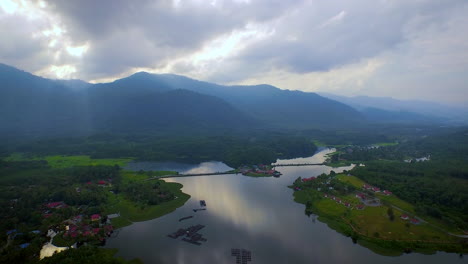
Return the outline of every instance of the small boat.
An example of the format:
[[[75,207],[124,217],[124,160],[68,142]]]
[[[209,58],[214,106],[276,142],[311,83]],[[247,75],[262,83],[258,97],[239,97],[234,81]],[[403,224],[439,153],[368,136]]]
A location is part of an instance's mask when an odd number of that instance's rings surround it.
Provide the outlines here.
[[[188,220],[187,219],[193,218],[193,216],[185,216],[187,217],[183,217],[179,219],[179,223],[180,222],[184,220]]]

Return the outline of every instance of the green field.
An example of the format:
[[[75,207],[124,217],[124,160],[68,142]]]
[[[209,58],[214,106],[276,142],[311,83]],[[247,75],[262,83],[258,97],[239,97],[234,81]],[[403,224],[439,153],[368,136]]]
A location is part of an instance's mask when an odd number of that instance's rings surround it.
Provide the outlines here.
[[[337,178],[341,181],[345,182],[359,189],[361,189],[365,182],[354,176],[348,176],[343,174],[339,174],[338,176],[337,174]]]
[[[127,166],[125,165],[134,159],[130,158],[108,159],[94,159],[89,156],[84,155],[68,156],[62,156],[58,155],[54,156],[32,157],[27,157],[18,153],[16,153],[11,155],[4,160],[9,161],[15,161],[38,160],[43,160],[47,161],[49,165],[53,168],[64,168],[76,166],[88,166],[105,165],[112,166],[117,165],[121,167]]]
[[[325,198],[321,192],[317,191],[313,188],[309,188],[294,192],[294,199],[295,201],[306,205],[306,212],[310,212],[318,215],[320,221],[324,222],[331,228],[348,236],[351,236],[361,244],[377,253],[390,256],[401,255],[406,248],[410,248],[416,251],[424,253],[431,253],[437,250],[445,250],[453,252],[466,252],[467,250],[462,244],[458,243],[459,239],[427,223],[411,224],[409,220],[402,220],[400,216],[407,213],[392,207],[394,215],[393,221],[389,218],[388,211],[390,206],[395,206],[409,212],[410,217],[414,217],[414,206],[404,201],[393,195],[387,196],[380,194],[376,195],[389,206],[367,207],[362,210],[348,208],[343,205],[336,202],[329,198]],[[337,176],[339,180],[360,189],[366,183],[355,176],[347,176],[342,174]],[[361,202],[351,194],[346,195],[336,196],[353,205],[359,204]]]
[[[177,172],[173,171],[154,171],[141,173],[137,172],[129,171],[122,171],[122,179],[123,183],[127,183],[132,181],[136,181],[145,180],[149,178],[154,177],[169,175],[173,175],[178,174]]]
[[[375,146],[379,146],[383,147],[388,146],[394,146],[400,144],[397,142],[379,142],[381,143],[372,144]]]

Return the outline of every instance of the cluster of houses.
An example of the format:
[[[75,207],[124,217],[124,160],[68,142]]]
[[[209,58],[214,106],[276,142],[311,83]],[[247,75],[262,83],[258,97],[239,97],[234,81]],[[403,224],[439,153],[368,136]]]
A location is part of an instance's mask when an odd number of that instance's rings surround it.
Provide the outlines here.
[[[303,178],[302,181],[302,182],[306,182],[313,181],[317,179],[316,177],[311,177],[307,178]]]
[[[94,238],[102,241],[113,232],[113,227],[109,223],[105,224],[103,223],[102,218],[100,214],[93,214],[88,217],[83,215],[77,215],[73,217],[62,222],[65,226],[64,225],[64,230],[63,237],[68,238],[75,239],[79,237],[90,238]],[[62,201],[56,202],[51,202],[44,204],[43,218],[47,218],[53,215],[53,211],[56,209],[61,209],[69,207],[66,203]]]
[[[60,209],[67,208],[68,206],[67,204],[62,201],[58,201],[60,202],[51,202],[44,204],[44,208],[45,208],[42,213],[42,215],[44,218],[48,218],[54,214],[52,213],[54,209]]]
[[[420,222],[419,220],[415,218],[411,218],[407,215],[405,214],[403,214],[399,217],[403,220],[407,220],[411,221],[409,222],[416,225],[421,223]]]
[[[258,165],[254,165],[251,167],[245,166],[240,168],[239,170],[243,175],[254,174],[270,175],[271,176],[278,177],[282,174],[281,173],[273,169],[272,166],[260,164]]]
[[[104,241],[106,237],[110,236],[113,231],[112,225],[104,224],[101,220],[101,216],[98,214],[92,214],[89,219],[84,219],[83,215],[76,216],[71,219],[65,221],[66,225],[63,235],[64,238],[70,238],[74,239],[79,237],[90,238],[95,238],[101,241]]]
[[[331,195],[325,193],[324,196],[326,198],[328,198],[338,203],[339,204],[341,204],[348,208],[351,208],[352,206],[353,205],[348,202],[343,201],[341,198]],[[359,204],[354,207],[354,208],[360,210],[364,209],[366,207],[362,204]]]
[[[380,192],[385,195],[390,196],[388,195],[392,195],[392,192],[388,190],[385,190],[381,191],[381,189],[377,187],[371,186],[367,184],[364,184],[362,188],[362,189],[375,192],[375,193],[379,193]]]

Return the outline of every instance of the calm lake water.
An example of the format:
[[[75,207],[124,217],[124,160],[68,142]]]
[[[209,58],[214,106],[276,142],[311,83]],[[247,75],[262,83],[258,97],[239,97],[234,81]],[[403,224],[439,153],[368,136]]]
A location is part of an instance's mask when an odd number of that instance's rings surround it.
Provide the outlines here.
[[[423,263],[427,264],[452,263],[468,263],[468,256],[462,259],[456,254],[438,253],[433,255],[407,254],[397,257],[387,257],[378,255],[363,247],[352,243],[351,239],[336,232],[317,220],[313,216],[309,217],[304,214],[304,206],[293,201],[293,191],[287,187],[298,177],[308,177],[330,172],[332,168],[325,166],[309,166],[305,167],[278,167],[283,174],[280,178],[253,178],[240,175],[222,175],[167,179],[165,180],[184,184],[183,191],[193,196],[186,204],[172,213],[154,220],[136,223],[121,230],[117,237],[108,240],[106,247],[120,249],[117,255],[129,259],[137,257],[146,263],[191,264],[234,264],[236,259],[231,256],[231,248],[243,248],[252,251],[252,263],[308,263],[358,263],[362,264],[389,263]],[[166,237],[170,233],[197,224],[207,226],[199,232],[209,240],[199,246]],[[218,162],[208,162],[188,168],[184,165],[172,164],[163,168],[184,172],[191,170],[211,172],[221,171],[230,169],[225,164]],[[313,157],[280,161],[276,163],[320,163],[324,161],[324,155],[332,150],[325,149],[316,153]],[[192,209],[199,208],[199,202],[202,198],[207,204],[207,210],[194,213]],[[161,169],[163,165],[145,164],[153,169]],[[180,218],[191,215],[195,217],[179,222]],[[350,167],[332,169],[339,172]]]
[[[191,174],[208,173],[223,172],[228,171],[233,169],[221,162],[215,161],[210,161],[208,162],[204,162],[197,165],[191,164],[187,164],[172,162],[131,162],[123,169],[134,171],[144,170],[145,171],[176,171],[182,174]]]

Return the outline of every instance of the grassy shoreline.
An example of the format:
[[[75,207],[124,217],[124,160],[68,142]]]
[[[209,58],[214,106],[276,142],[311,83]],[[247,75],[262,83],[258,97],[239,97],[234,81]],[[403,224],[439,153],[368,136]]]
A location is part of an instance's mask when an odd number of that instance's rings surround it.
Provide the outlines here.
[[[170,213],[182,206],[189,200],[191,196],[182,192],[181,190],[184,185],[177,183],[170,183],[164,182],[164,185],[173,192],[175,193],[176,199],[156,205],[141,205],[128,200],[121,194],[109,194],[108,204],[112,204],[106,207],[106,213],[110,214],[115,213],[120,213],[120,217],[111,220],[112,224],[117,228],[119,228],[130,225],[134,222],[148,221]]]
[[[378,254],[388,256],[398,256],[404,253],[415,252],[426,254],[432,254],[438,251],[443,251],[455,253],[468,253],[468,244],[461,239],[449,235],[426,223],[422,223],[418,225],[414,225],[400,218],[403,213],[395,209],[395,219],[391,221],[387,215],[388,207],[395,203],[400,206],[414,213],[413,206],[401,200],[394,196],[377,196],[388,205],[377,207],[367,207],[362,210],[347,208],[343,204],[336,202],[329,198],[325,198],[323,193],[318,191],[314,188],[308,188],[303,185],[300,190],[294,192],[294,201],[306,205],[305,214],[318,214],[318,219],[332,229],[346,236],[351,237],[353,242],[361,245],[369,249]],[[352,186],[362,186],[362,181],[352,176],[338,175],[336,179]],[[341,199],[354,205],[359,201],[351,195],[340,196],[336,195]],[[298,186],[297,180],[294,186]]]

